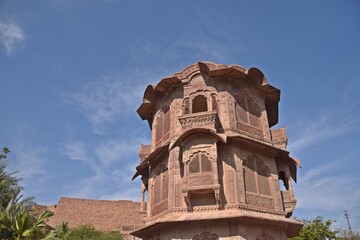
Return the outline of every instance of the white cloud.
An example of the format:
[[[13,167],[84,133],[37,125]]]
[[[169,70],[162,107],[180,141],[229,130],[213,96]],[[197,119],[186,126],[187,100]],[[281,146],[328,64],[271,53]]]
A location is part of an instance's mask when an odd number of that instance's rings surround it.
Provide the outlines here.
[[[88,158],[87,154],[87,150],[83,142],[77,141],[71,141],[64,144],[64,148],[63,151],[69,158],[73,160],[77,160],[86,161]]]
[[[124,116],[127,116],[129,112],[133,112],[141,103],[143,95],[147,82],[153,80],[159,81],[161,78],[156,78],[154,72],[147,70],[139,70],[135,69],[124,73],[104,76],[84,84],[82,88],[79,92],[75,93],[70,96],[70,101],[79,107],[84,116],[92,125],[94,133],[100,133],[104,123],[111,122]]]
[[[63,152],[70,158],[74,160],[82,160],[90,169],[90,176],[81,177],[78,181],[66,186],[64,190],[69,195],[67,196],[85,198],[110,199],[127,199],[138,200],[140,195],[135,195],[133,194],[139,190],[136,182],[131,182],[131,178],[135,171],[135,167],[138,162],[133,160],[138,158],[137,154],[140,140],[139,139],[117,139],[101,140],[90,152],[90,148],[83,142],[75,141],[70,141],[64,144]]]
[[[88,149],[84,142],[72,140],[70,141],[69,141],[63,145],[63,153],[73,160],[78,160],[83,162],[96,174],[94,175],[99,174],[100,171],[101,173],[101,167],[96,158],[88,153]]]
[[[111,192],[107,194],[102,195],[100,198],[100,199],[107,200],[124,200],[124,199],[136,201],[140,201],[141,192],[140,188],[140,184],[138,187],[133,184],[131,185],[134,186],[130,188],[122,187],[118,187]]]
[[[138,61],[150,61],[150,59],[157,59],[161,61],[160,65],[169,65],[169,61],[180,62],[188,62],[189,65],[194,62],[203,60],[206,61],[214,61],[223,62],[225,58],[226,54],[225,47],[219,42],[215,41],[207,36],[200,33],[195,34],[186,36],[182,36],[182,38],[176,40],[170,44],[166,46],[164,46],[155,42],[152,42],[141,40],[132,44],[130,47],[132,53],[132,57]]]
[[[43,155],[48,151],[43,147],[25,147],[23,146],[17,149],[16,150],[16,155],[17,169],[19,169],[19,173],[24,179],[40,180],[35,178],[45,175],[45,169],[43,169],[44,159],[42,155]]]
[[[15,146],[14,149],[11,149],[14,155],[10,157],[11,159],[9,167],[14,171],[18,171],[17,175],[24,180],[19,184],[24,186],[24,195],[27,197],[32,196],[37,193],[42,192],[45,187],[47,183],[48,177],[45,168],[46,161],[45,154],[47,153],[47,149],[41,146],[34,146],[28,143],[25,143],[22,141]]]
[[[24,31],[22,30],[18,24],[12,21],[4,22],[6,21],[0,21],[0,41],[1,43],[4,47],[8,55],[12,53],[18,43],[25,40],[26,38]]]
[[[316,217],[314,216],[325,214],[327,218],[341,220],[341,211],[345,209],[350,210],[353,215],[358,216],[360,215],[360,190],[358,186],[360,178],[357,174],[352,174],[345,170],[347,166],[351,165],[351,158],[346,158],[339,161],[330,161],[329,163],[315,167],[308,171],[298,177],[299,181],[295,186],[295,194],[297,201],[296,212],[300,212],[303,210],[312,216],[302,216],[305,218]],[[344,229],[345,225],[340,220],[337,224]],[[355,228],[359,228],[360,226],[354,225]]]
[[[345,112],[340,113],[339,112],[332,114],[324,113],[319,117],[314,117],[311,119],[305,121],[301,121],[296,128],[293,128],[295,132],[294,140],[290,141],[288,147],[291,152],[299,152],[307,148],[307,147],[315,145],[325,141],[342,135],[354,129],[357,125],[357,119],[356,112],[352,114]]]
[[[49,0],[48,2],[50,6],[56,9],[60,10],[64,9],[68,10],[72,9],[74,2],[73,0]]]
[[[139,200],[140,196],[140,191],[138,191],[140,185],[136,182],[131,182],[131,178],[135,171],[135,167],[133,164],[129,164],[126,160],[108,167],[100,164],[95,168],[96,172],[90,176],[82,178],[81,180],[67,186],[65,190],[70,197],[84,198],[107,199],[124,199]],[[138,192],[138,195],[133,193]]]
[[[215,59],[221,63],[225,59],[224,52],[224,46],[219,42],[217,42],[208,37],[204,35],[198,35],[196,36],[192,36],[188,38],[184,38],[179,40],[175,42],[171,49],[164,53],[167,55],[172,55],[177,54],[181,56],[181,52],[195,53],[198,56],[194,56],[200,60]],[[171,53],[171,50],[175,52]]]
[[[306,172],[303,176],[299,176],[299,181],[296,185],[296,193],[298,200],[298,207],[308,209],[333,210],[360,207],[360,190],[357,186],[360,181],[360,177],[346,174],[342,171],[335,171],[341,169],[342,165],[347,163],[342,161],[340,162],[331,162],[328,164],[314,168]]]
[[[143,62],[147,63],[151,62],[155,59],[160,62],[154,64],[168,66],[173,63],[177,66],[174,71],[179,71],[178,66],[179,62],[183,64],[190,64],[197,61],[212,61],[222,63],[226,62],[231,56],[238,55],[245,48],[240,40],[244,37],[244,33],[239,34],[239,29],[243,28],[242,24],[238,24],[238,28],[230,27],[228,20],[218,15],[216,18],[203,18],[202,21],[198,21],[184,20],[184,23],[178,26],[178,31],[183,34],[174,35],[173,39],[169,39],[165,45],[160,41],[163,39],[155,40],[147,40],[145,37],[134,42],[130,45],[132,56],[137,62]],[[200,11],[200,15],[202,15],[201,10],[196,6],[190,4],[188,7],[195,8],[194,11]],[[225,46],[224,42],[228,42]]]
[[[139,148],[140,142],[135,139],[123,138],[125,139],[114,140],[116,139],[109,140],[105,142],[100,144],[94,151],[97,156],[103,164],[107,166],[113,163],[117,162],[126,161],[131,155],[135,155],[136,157],[136,152],[137,154]]]

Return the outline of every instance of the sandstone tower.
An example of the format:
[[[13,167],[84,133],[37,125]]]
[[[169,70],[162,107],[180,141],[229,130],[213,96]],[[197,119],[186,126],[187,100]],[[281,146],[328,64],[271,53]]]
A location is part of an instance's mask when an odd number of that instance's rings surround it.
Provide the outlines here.
[[[192,239],[196,240],[237,239],[271,240],[286,239],[297,234],[303,225],[289,218],[294,210],[296,202],[293,191],[291,178],[295,181],[297,168],[300,163],[286,152],[287,138],[285,128],[269,129],[278,122],[278,104],[280,97],[280,90],[270,85],[262,72],[256,68],[245,69],[241,66],[217,64],[209,62],[198,62],[171,76],[163,79],[156,85],[149,85],[145,90],[143,102],[137,111],[141,118],[148,121],[152,134],[151,145],[141,145],[140,152],[141,163],[137,166],[134,178],[140,175],[143,183],[141,208],[146,214],[146,225],[131,234],[143,239]]]

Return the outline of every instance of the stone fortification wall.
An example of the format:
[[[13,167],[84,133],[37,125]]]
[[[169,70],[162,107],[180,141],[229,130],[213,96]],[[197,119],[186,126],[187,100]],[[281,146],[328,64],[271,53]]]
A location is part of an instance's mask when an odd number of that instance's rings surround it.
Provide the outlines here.
[[[99,230],[108,231],[121,231],[123,227],[128,228],[131,226],[135,227],[143,224],[142,216],[139,212],[140,207],[140,203],[124,200],[113,201],[111,200],[96,200],[88,199],[66,198],[61,198],[57,205],[50,205],[47,209],[54,212],[54,216],[49,219],[48,223],[51,227],[55,227],[63,221],[68,222],[70,228],[79,227],[77,226],[89,224]]]

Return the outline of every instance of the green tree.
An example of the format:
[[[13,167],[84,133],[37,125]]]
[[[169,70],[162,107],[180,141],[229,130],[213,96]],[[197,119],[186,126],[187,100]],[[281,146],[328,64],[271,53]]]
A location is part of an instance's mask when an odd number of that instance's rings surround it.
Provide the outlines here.
[[[4,160],[7,158],[7,154],[10,152],[8,148],[4,147],[0,152],[0,208],[6,208],[7,205],[21,189],[18,184],[19,180],[18,178],[14,176],[14,173],[7,173],[5,170],[7,166],[7,162]]]
[[[22,203],[15,203],[14,201],[10,201],[10,202],[6,208],[0,211],[0,238],[3,239],[13,240],[17,240],[38,239],[46,235],[47,229],[46,220],[54,214],[49,211],[45,211],[36,218],[32,215],[30,211],[26,209]]]
[[[19,184],[20,179],[13,175],[16,173],[7,173],[6,170],[7,163],[5,160],[9,152],[9,149],[5,147],[0,152],[0,239],[13,240],[29,240],[42,238],[47,233],[47,226],[45,223],[48,217],[52,216],[52,212],[48,211],[45,211],[36,218],[32,215],[30,209],[33,204],[32,198],[23,199],[21,193],[22,188]]]
[[[10,151],[6,146],[0,152],[0,210],[6,208],[11,201],[13,202],[20,203],[28,210],[32,207],[33,203],[33,198],[27,198],[23,199],[21,194],[22,187],[18,183],[22,180],[14,175],[18,172],[14,172],[10,173],[6,172],[7,163],[6,159]]]
[[[300,232],[298,236],[289,239],[294,240],[331,240],[336,239],[334,240],[341,239],[336,237],[338,230],[334,229],[333,230],[332,224],[335,222],[332,220],[324,220],[322,216],[320,216],[316,217],[316,218],[308,220],[304,220],[303,219],[304,225]]]

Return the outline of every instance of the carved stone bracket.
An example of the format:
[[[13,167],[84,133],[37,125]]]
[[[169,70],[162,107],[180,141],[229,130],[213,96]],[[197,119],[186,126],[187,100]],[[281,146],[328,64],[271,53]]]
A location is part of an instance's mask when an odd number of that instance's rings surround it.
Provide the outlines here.
[[[281,196],[283,201],[284,207],[284,209],[286,213],[286,217],[288,217],[289,218],[292,214],[295,208],[297,200],[294,198],[290,192],[291,191],[281,191]]]

